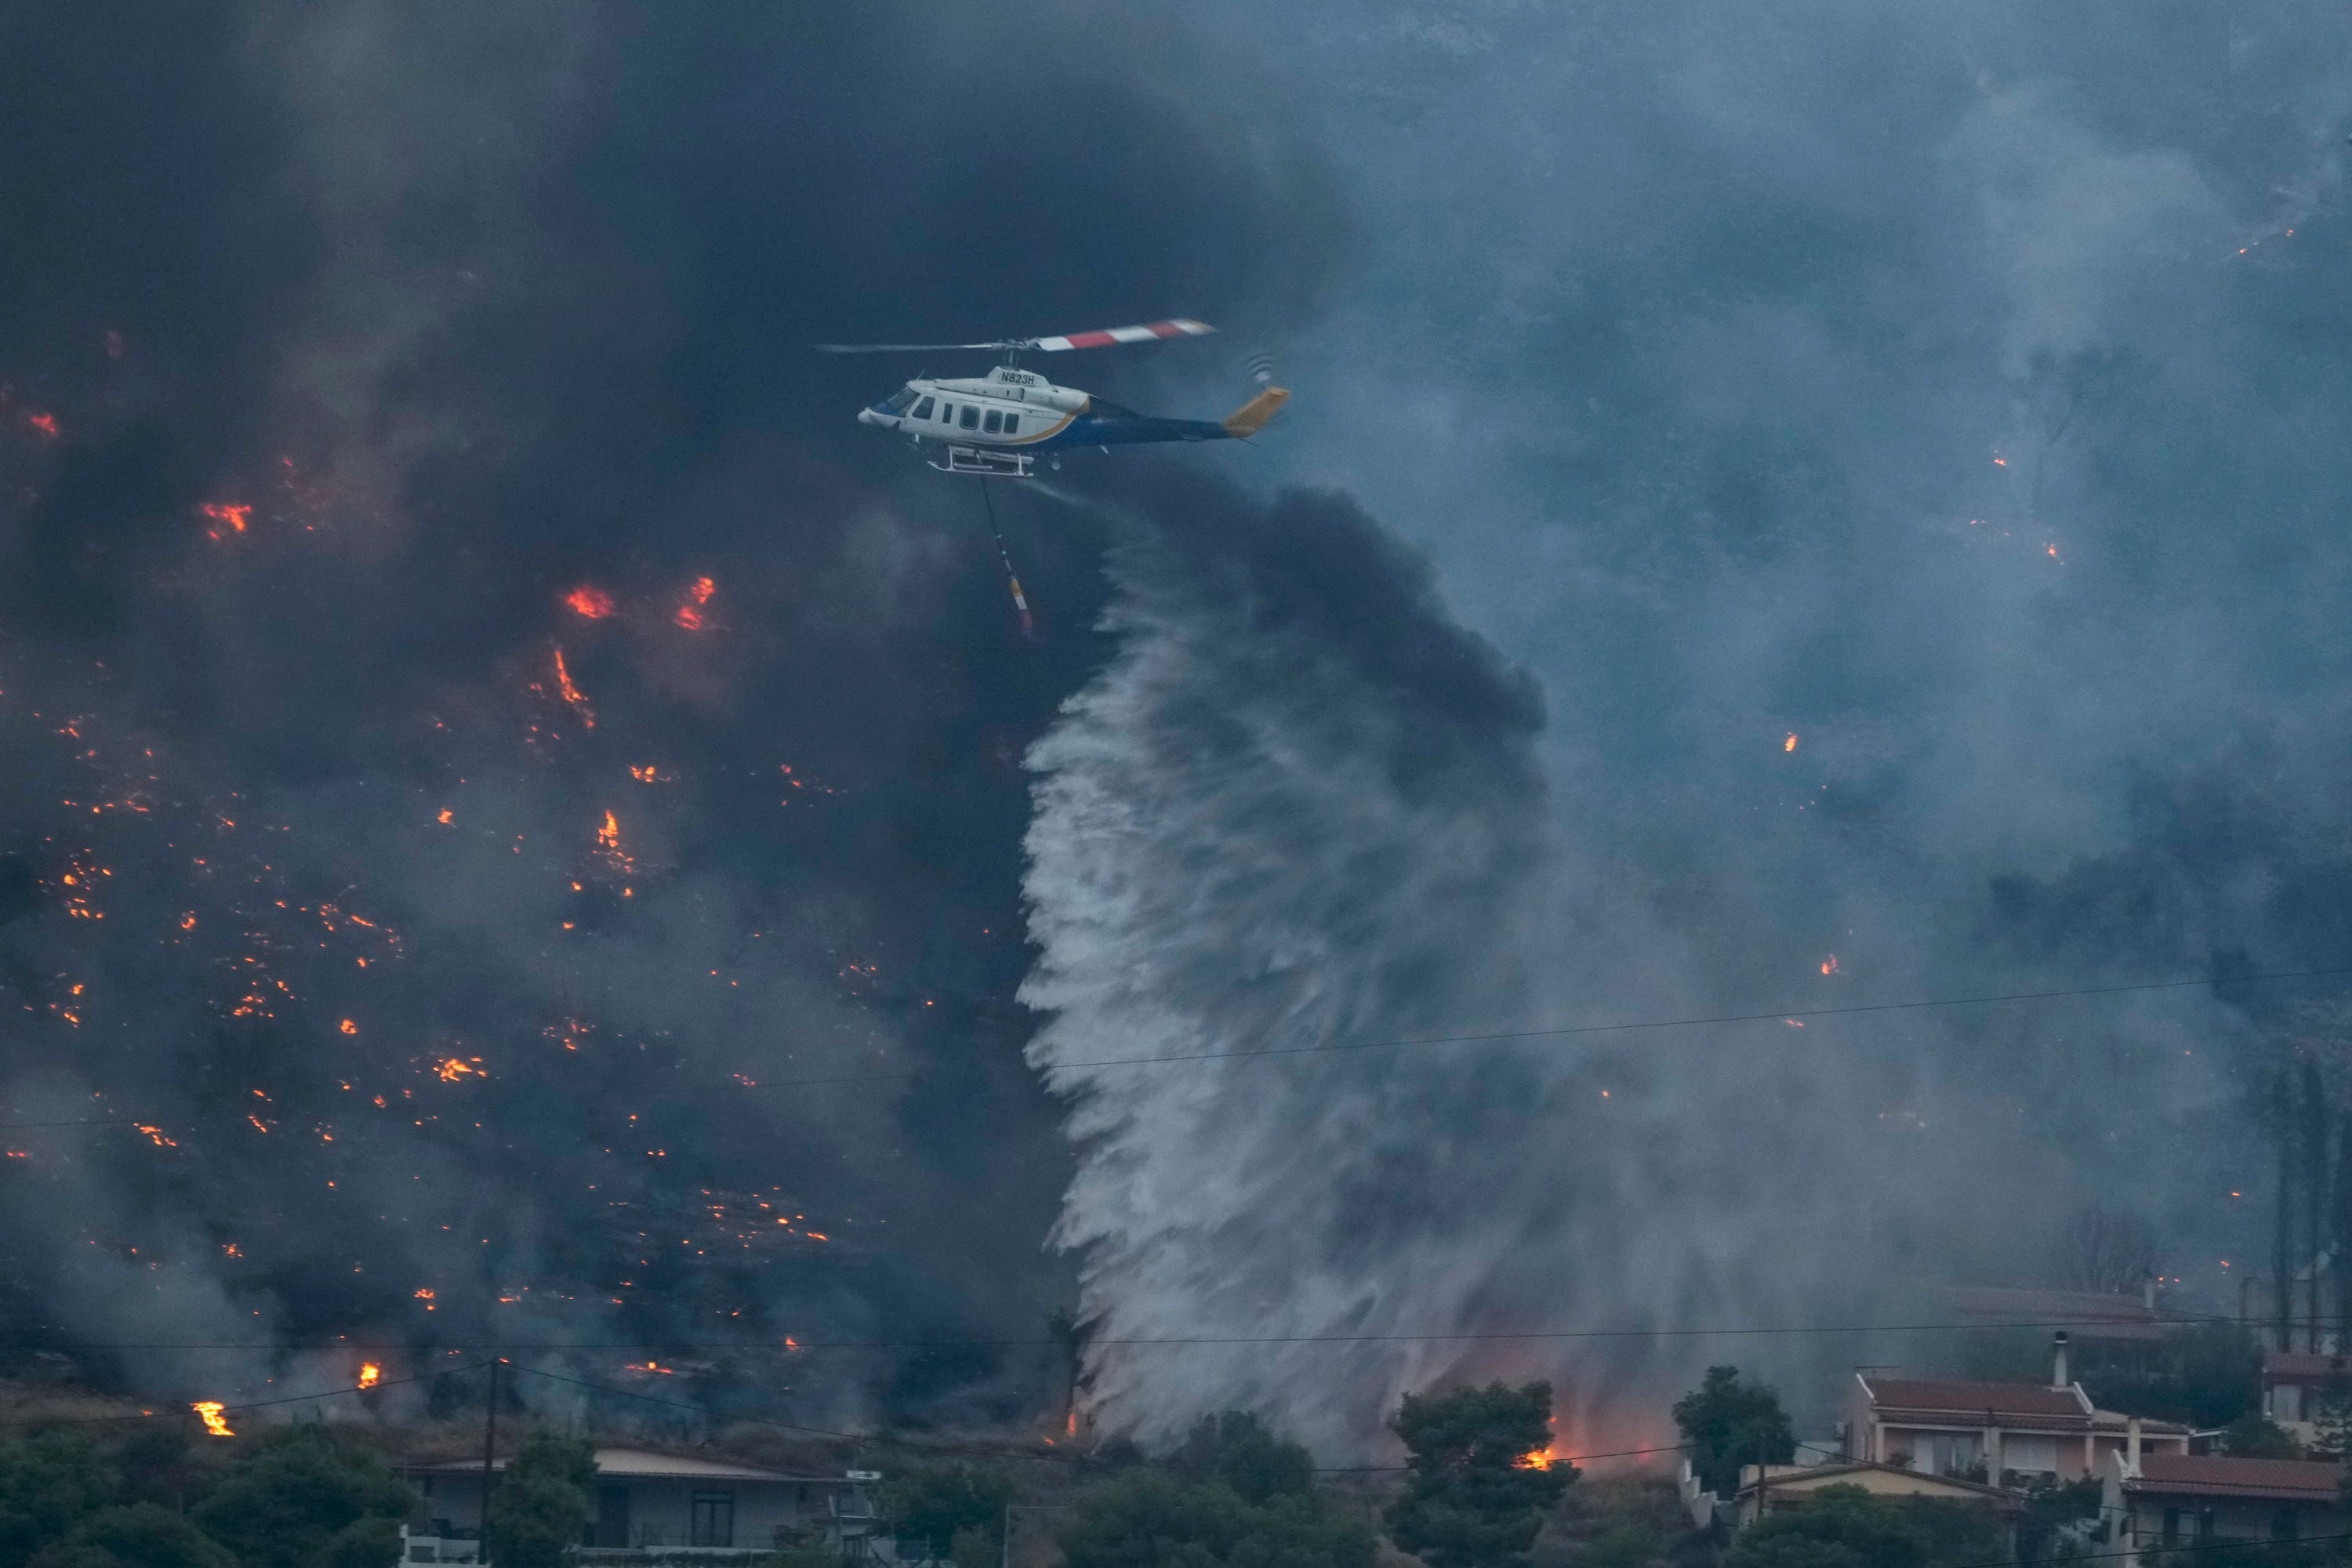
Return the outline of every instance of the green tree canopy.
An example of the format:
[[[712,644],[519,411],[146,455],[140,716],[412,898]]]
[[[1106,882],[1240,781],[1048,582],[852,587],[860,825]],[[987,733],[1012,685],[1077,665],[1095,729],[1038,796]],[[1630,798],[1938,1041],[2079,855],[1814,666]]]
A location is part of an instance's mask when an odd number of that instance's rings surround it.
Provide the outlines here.
[[[1255,1414],[1229,1410],[1218,1415],[1202,1417],[1193,1427],[1175,1457],[1177,1464],[1199,1479],[1221,1480],[1247,1501],[1259,1504],[1279,1494],[1308,1495],[1312,1490],[1313,1460],[1306,1449],[1266,1426]]]
[[[993,1553],[1001,1547],[1004,1509],[1013,1500],[1014,1489],[1011,1478],[1000,1470],[964,1463],[915,1470],[884,1483],[880,1506],[895,1535],[906,1541],[910,1550],[901,1555],[934,1555],[951,1551],[960,1565],[970,1552]],[[971,1537],[971,1531],[982,1531],[980,1540]]]
[[[1682,1397],[1671,1410],[1686,1447],[1689,1460],[1701,1486],[1727,1498],[1737,1490],[1741,1466],[1790,1463],[1796,1450],[1793,1430],[1775,1389],[1763,1384],[1743,1382],[1737,1367],[1720,1364],[1707,1369],[1700,1388]]]
[[[2289,1459],[2305,1458],[2305,1447],[2294,1435],[2254,1409],[2231,1422],[2221,1434],[2220,1443],[2221,1451],[2232,1457]]]
[[[22,1568],[37,1551],[65,1535],[84,1515],[110,1500],[110,1479],[97,1451],[81,1436],[65,1434],[44,1434],[0,1447],[0,1568]]]
[[[71,1532],[40,1551],[31,1561],[31,1568],[238,1568],[238,1557],[191,1523],[150,1501],[125,1507],[109,1507],[86,1515]]]
[[[1539,1381],[1514,1389],[1498,1383],[1437,1394],[1406,1394],[1392,1427],[1408,1448],[1411,1475],[1405,1494],[1388,1510],[1388,1523],[1397,1544],[1436,1568],[1514,1568],[1522,1563],[1541,1525],[1541,1510],[1556,1502],[1578,1472],[1566,1463],[1531,1464],[1531,1458],[1549,1450],[1551,1386]]]
[[[586,1439],[543,1429],[530,1436],[517,1447],[492,1491],[488,1558],[501,1568],[559,1568],[582,1539],[590,1513],[589,1497],[595,1472],[593,1445]]]
[[[1327,1519],[1312,1494],[1282,1493],[1255,1505],[1221,1480],[1189,1486],[1159,1471],[1138,1471],[1122,1478],[1088,1499],[1062,1533],[1066,1568],[1371,1568],[1375,1544],[1370,1532],[1356,1524]]]
[[[295,1426],[269,1435],[255,1451],[241,1457],[213,1491],[189,1516],[206,1534],[236,1552],[247,1568],[389,1568],[398,1561],[397,1526],[412,1507],[415,1495],[381,1458],[339,1442],[317,1426]]]
[[[1996,1519],[1990,1510],[1979,1505],[1919,1499],[1879,1500],[1857,1487],[1830,1486],[1814,1492],[1803,1505],[1771,1514],[1744,1531],[1722,1561],[1722,1568],[1951,1568],[2001,1560],[2007,1555]]]

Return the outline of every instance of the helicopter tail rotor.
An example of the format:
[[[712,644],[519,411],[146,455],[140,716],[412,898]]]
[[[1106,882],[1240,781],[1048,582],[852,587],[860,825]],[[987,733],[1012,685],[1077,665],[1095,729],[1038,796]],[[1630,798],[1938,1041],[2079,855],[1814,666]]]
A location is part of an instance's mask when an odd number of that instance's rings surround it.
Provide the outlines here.
[[[1276,386],[1267,385],[1221,423],[1225,434],[1235,438],[1246,438],[1260,433],[1281,410],[1290,396],[1288,390]]]

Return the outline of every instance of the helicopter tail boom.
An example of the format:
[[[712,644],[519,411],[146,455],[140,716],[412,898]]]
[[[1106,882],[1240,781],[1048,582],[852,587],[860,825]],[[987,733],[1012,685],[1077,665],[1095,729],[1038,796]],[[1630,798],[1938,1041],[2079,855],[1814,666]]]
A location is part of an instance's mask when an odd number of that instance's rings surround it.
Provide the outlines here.
[[[1286,388],[1268,386],[1222,421],[1222,428],[1227,436],[1236,438],[1246,438],[1258,433],[1274,418],[1286,402],[1290,395]]]

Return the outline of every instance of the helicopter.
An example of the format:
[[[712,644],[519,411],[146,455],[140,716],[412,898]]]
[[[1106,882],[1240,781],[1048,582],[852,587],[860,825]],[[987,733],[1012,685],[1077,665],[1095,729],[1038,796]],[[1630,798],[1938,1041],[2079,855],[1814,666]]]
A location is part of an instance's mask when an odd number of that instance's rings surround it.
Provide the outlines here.
[[[1250,438],[1265,428],[1290,396],[1286,389],[1272,385],[1270,370],[1259,368],[1257,394],[1223,420],[1192,420],[1147,416],[1019,368],[1020,355],[1165,341],[1208,334],[1215,329],[1196,320],[1171,320],[1134,326],[999,342],[945,344],[818,344],[818,352],[839,353],[982,351],[1001,354],[1003,361],[982,377],[945,379],[919,375],[856,415],[859,424],[902,431],[919,447],[925,441],[938,442],[941,454],[929,465],[943,473],[1027,479],[1040,452],[1059,467],[1059,451],[1072,447]]]

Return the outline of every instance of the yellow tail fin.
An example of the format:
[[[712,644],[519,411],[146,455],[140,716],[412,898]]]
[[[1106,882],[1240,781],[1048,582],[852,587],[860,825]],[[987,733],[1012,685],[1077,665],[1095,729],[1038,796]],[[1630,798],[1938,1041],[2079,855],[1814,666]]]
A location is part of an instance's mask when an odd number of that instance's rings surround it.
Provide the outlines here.
[[[1266,426],[1286,404],[1291,394],[1282,387],[1267,387],[1223,421],[1221,425],[1229,437],[1244,438],[1255,435]]]

